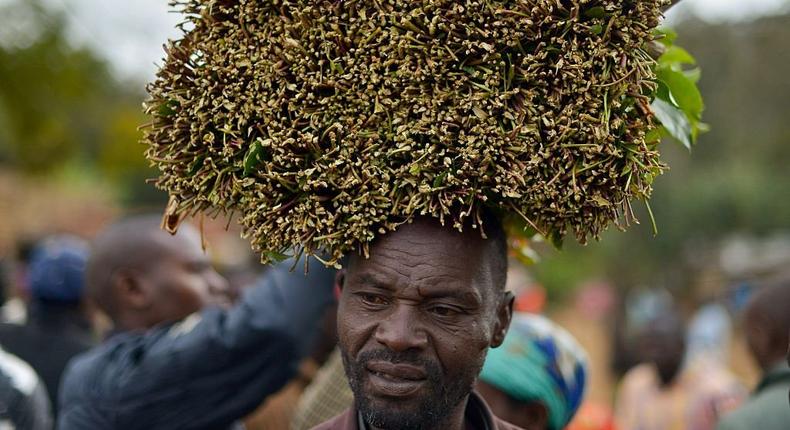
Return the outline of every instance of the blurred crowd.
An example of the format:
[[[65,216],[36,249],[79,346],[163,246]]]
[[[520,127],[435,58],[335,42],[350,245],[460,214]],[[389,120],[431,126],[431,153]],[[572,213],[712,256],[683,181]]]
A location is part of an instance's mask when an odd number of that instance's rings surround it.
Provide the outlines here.
[[[337,342],[338,274],[313,260],[285,261],[270,267],[260,266],[253,256],[242,265],[215,268],[201,231],[185,223],[175,236],[161,230],[157,216],[134,216],[114,221],[91,241],[71,235],[52,235],[18,242],[15,252],[2,260],[2,307],[0,311],[0,428],[36,429],[123,428],[157,428],[310,429],[347,410],[355,401]],[[592,318],[597,312],[612,322],[611,363],[605,363],[617,377],[617,392],[608,402],[586,396],[600,366],[571,332],[546,316],[545,293],[531,283],[526,269],[511,261],[507,286],[515,295],[514,315],[503,344],[489,351],[475,388],[496,416],[525,429],[619,430],[673,430],[790,429],[788,338],[790,330],[790,279],[777,278],[729,288],[708,288],[689,310],[663,290],[636,290],[620,301],[604,288],[592,288],[576,311]],[[735,336],[743,336],[759,372],[758,383],[752,387],[732,370],[729,356]]]

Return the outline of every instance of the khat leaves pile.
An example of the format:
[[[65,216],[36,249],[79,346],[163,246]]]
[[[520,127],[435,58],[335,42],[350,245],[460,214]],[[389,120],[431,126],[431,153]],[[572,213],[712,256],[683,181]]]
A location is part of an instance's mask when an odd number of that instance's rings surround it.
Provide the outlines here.
[[[659,124],[650,107],[661,87],[656,75],[657,63],[646,51],[656,38],[664,0],[560,0],[464,1],[176,0],[171,3],[184,17],[182,39],[171,42],[145,108],[153,121],[144,128],[148,159],[162,172],[155,185],[171,194],[168,214],[175,221],[188,212],[238,212],[245,232],[266,262],[290,255],[324,253],[332,265],[348,251],[367,252],[369,241],[418,215],[432,215],[460,228],[464,217],[477,217],[484,204],[500,213],[510,231],[527,236],[537,233],[557,241],[569,233],[582,242],[597,236],[612,223],[621,227],[633,220],[631,201],[650,197],[652,180],[664,170],[657,151]],[[665,102],[662,106],[684,114],[680,105]]]

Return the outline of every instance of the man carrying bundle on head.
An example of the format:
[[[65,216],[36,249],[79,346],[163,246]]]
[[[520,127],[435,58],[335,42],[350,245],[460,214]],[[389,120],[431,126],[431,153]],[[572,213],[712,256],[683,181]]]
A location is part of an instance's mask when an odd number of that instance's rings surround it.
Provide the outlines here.
[[[175,0],[185,17],[185,35],[168,46],[168,56],[150,90],[147,110],[153,121],[145,128],[148,158],[162,171],[156,185],[171,195],[167,214],[174,230],[184,213],[238,211],[245,234],[267,262],[305,253],[335,267],[347,262],[339,277],[338,331],[344,364],[355,398],[354,407],[319,429],[506,429],[515,427],[497,418],[472,388],[489,349],[501,345],[511,320],[513,298],[504,291],[509,233],[517,249],[538,234],[557,244],[570,232],[582,243],[613,224],[624,226],[634,218],[630,200],[648,198],[654,178],[664,170],[656,146],[665,129],[658,125],[667,112],[686,114],[669,100],[653,110],[650,104],[671,92],[656,82],[657,64],[646,51],[659,37],[655,29],[669,1],[443,0],[316,1],[310,0],[258,2]]]

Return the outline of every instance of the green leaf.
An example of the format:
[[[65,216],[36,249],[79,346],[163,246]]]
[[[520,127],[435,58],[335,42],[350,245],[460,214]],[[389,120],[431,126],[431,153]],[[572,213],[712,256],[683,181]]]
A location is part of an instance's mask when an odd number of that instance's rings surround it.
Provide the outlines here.
[[[555,231],[550,232],[549,236],[547,239],[557,250],[561,250],[563,246],[564,236],[560,232],[555,230]]]
[[[206,157],[205,155],[200,155],[194,162],[190,168],[188,174],[190,177],[195,175],[200,169],[203,165]]]
[[[680,107],[674,99],[671,94],[669,88],[665,82],[661,81],[657,81],[658,86],[656,94],[657,98],[669,103],[675,107],[679,109]]]
[[[600,35],[603,31],[603,26],[600,24],[596,24],[590,27],[590,32],[595,35]]]
[[[588,18],[603,18],[606,16],[606,12],[603,6],[597,6],[591,8],[584,12],[584,16]]]
[[[677,32],[669,28],[663,27],[654,30],[659,37],[657,41],[662,44],[668,47],[673,46],[675,41],[677,38]]]
[[[697,121],[701,119],[701,115],[704,107],[703,100],[700,92],[695,83],[690,80],[684,73],[667,68],[660,67],[657,71],[658,79],[666,84],[674,101],[690,118]]]
[[[657,98],[652,102],[651,107],[656,117],[669,134],[671,136],[690,150],[694,142],[692,134],[692,125],[685,113],[671,104],[661,99]]]
[[[447,175],[447,173],[443,173],[437,176],[436,176],[432,184],[433,188],[437,188],[442,186]]]
[[[686,77],[692,82],[696,84],[698,82],[701,77],[701,69],[699,68],[693,68],[695,69],[688,70],[683,72]]]
[[[677,69],[679,66],[684,64],[695,65],[696,61],[692,55],[689,52],[682,48],[677,46],[671,46],[659,57],[658,61],[661,66],[669,67]]]
[[[264,253],[265,257],[270,261],[279,262],[281,262],[291,257],[287,255],[279,252],[273,251],[268,251]]]
[[[158,112],[160,116],[165,117],[169,117],[175,114],[177,108],[181,106],[177,101],[173,100],[169,100],[163,104],[159,106]]]
[[[653,129],[646,133],[645,139],[645,143],[652,143],[657,142],[664,137],[667,133],[666,129],[662,125]]]
[[[243,172],[243,176],[249,176],[254,170],[261,161],[260,157],[264,150],[263,146],[261,145],[260,140],[255,140],[250,149],[247,153],[244,158],[243,166],[244,166]]]
[[[409,171],[410,174],[416,176],[421,172],[421,167],[416,163],[415,163],[410,166]]]

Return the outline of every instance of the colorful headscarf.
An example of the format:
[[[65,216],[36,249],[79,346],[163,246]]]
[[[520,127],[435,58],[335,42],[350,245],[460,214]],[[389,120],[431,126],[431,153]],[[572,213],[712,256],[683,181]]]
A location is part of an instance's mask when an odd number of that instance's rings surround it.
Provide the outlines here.
[[[485,382],[496,387],[519,401],[538,401],[547,408],[549,419],[549,428],[556,430],[563,428],[571,419],[579,407],[584,395],[587,375],[587,360],[586,353],[572,336],[565,330],[546,318],[537,315],[525,314],[515,314],[504,344],[497,348],[490,350],[480,377]]]

